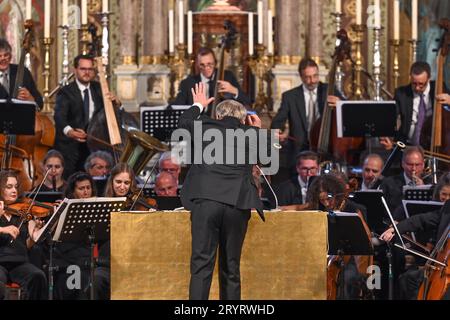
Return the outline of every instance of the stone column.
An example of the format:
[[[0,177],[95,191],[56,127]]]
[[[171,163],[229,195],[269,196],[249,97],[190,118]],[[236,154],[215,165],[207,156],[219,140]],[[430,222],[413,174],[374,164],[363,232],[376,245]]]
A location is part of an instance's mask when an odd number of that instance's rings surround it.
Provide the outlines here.
[[[121,34],[120,41],[120,50],[122,58],[122,63],[125,65],[133,65],[137,63],[136,54],[136,37],[138,21],[137,10],[139,0],[130,0],[128,1],[119,1],[120,9],[120,30]]]
[[[322,26],[322,0],[309,0],[309,24],[308,43],[308,55],[312,58],[319,64],[322,51],[322,43],[323,39]]]
[[[153,0],[149,1],[143,1],[143,22],[142,39],[143,43],[142,54],[142,64],[160,64],[165,50],[167,49],[168,35],[167,30],[168,26],[167,15],[167,2],[163,0]]]

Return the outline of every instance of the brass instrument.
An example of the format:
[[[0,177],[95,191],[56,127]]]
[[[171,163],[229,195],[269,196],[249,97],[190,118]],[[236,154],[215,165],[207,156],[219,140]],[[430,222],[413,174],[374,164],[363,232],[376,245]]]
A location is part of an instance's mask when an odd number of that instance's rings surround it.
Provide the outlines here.
[[[152,157],[157,153],[162,152],[169,151],[169,147],[157,139],[141,131],[134,129],[130,129],[127,131],[128,139],[125,148],[120,158],[120,162],[127,163],[133,170],[137,176],[147,164]]]

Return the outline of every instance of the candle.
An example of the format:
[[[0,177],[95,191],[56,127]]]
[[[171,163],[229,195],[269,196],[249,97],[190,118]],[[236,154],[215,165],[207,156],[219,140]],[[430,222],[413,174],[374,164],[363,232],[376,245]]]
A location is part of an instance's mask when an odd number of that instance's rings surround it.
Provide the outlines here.
[[[32,18],[32,0],[27,0],[26,3],[26,20],[31,20]]]
[[[341,13],[341,0],[335,0],[335,12],[337,13]]]
[[[171,10],[169,10],[169,51],[170,53],[174,52],[174,12],[171,8]]]
[[[183,1],[180,1],[178,2],[179,6],[179,22],[178,20],[179,26],[179,43],[182,44],[184,43],[184,14]]]
[[[87,0],[82,0],[81,3],[81,21],[82,25],[86,25],[88,22],[87,2]]]
[[[46,38],[50,38],[50,24],[51,6],[51,0],[45,0],[44,17],[44,37]]]
[[[399,0],[395,0],[394,3],[394,26],[393,24],[394,30],[393,39],[395,40],[399,40],[400,38],[400,5]]]
[[[190,9],[187,14],[187,20],[188,26],[187,24],[188,32],[188,37],[187,42],[188,40],[187,48],[187,52],[188,54],[192,54],[193,52],[193,17],[192,12]]]
[[[62,5],[62,24],[63,26],[67,26],[68,24],[68,0],[63,0]]]
[[[273,18],[272,14],[272,10],[268,10],[268,22],[267,29],[268,35],[267,50],[268,54],[273,54],[273,37],[272,22],[272,18]]]
[[[262,44],[263,42],[263,2],[260,0],[257,5],[258,23],[258,44]]]
[[[417,40],[418,38],[418,1],[416,0],[412,0],[412,38],[413,40]]]
[[[249,12],[248,15],[248,52],[251,57],[254,53],[254,49],[253,36],[254,38],[253,31],[253,12]]]
[[[361,25],[362,23],[362,0],[356,0],[356,23],[357,25]]]
[[[103,0],[102,3],[102,12],[109,12],[109,4],[108,2],[110,1],[106,0]]]
[[[374,11],[375,16],[374,23],[376,28],[380,28],[381,26],[381,11],[380,0],[374,0],[374,5],[375,13]]]

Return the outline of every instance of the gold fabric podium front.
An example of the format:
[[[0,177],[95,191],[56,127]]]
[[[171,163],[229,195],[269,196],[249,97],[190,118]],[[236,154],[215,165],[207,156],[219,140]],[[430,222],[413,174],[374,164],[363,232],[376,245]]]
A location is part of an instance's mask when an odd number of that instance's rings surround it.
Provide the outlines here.
[[[325,212],[266,212],[266,222],[262,221],[256,212],[252,213],[244,243],[241,265],[242,299],[326,299],[327,228],[327,216]],[[190,275],[190,254],[191,250],[190,215],[188,211],[176,212],[130,213],[111,213],[111,299],[188,299],[188,291]],[[217,267],[216,269],[210,294],[210,299],[218,299]]]

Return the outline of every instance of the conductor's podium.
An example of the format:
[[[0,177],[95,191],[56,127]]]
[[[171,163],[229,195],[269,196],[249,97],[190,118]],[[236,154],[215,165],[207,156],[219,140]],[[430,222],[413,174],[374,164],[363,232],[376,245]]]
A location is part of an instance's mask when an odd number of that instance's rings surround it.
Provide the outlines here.
[[[315,211],[288,212],[265,212],[266,222],[262,221],[256,212],[252,213],[244,243],[241,264],[242,299],[326,299],[327,229],[327,213]],[[191,239],[190,228],[190,214],[186,211],[176,212],[168,211],[148,213],[111,213],[111,299],[188,299],[190,272]],[[210,294],[210,299],[218,299],[217,263]]]

